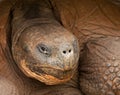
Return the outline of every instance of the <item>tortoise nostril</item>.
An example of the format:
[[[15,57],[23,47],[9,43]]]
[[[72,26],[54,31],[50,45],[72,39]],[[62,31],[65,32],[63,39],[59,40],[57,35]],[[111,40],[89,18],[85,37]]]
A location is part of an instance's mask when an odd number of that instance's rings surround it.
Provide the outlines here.
[[[66,54],[66,51],[63,51],[64,54]]]
[[[65,48],[67,49],[62,51],[63,55],[67,55],[71,54],[72,50],[72,49]]]
[[[69,51],[70,54],[71,50],[71,48]]]

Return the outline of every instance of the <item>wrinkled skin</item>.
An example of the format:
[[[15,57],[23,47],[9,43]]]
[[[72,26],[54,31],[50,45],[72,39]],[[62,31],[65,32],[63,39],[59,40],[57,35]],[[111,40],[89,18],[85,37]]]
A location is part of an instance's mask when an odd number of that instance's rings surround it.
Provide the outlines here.
[[[36,3],[32,1],[21,3],[15,3],[15,7],[13,2],[12,6],[7,0],[0,5],[5,5],[10,7],[5,8],[0,15],[0,19],[3,23],[0,23],[2,36],[0,34],[0,53],[1,57],[0,60],[1,64],[0,71],[0,83],[1,95],[19,95],[120,95],[120,63],[119,59],[120,55],[119,49],[120,47],[119,42],[120,44],[120,0],[100,0],[96,1],[92,0],[87,0],[87,2],[84,0],[60,0],[62,1],[54,0],[49,1],[51,2],[46,2],[39,3],[40,1]],[[37,6],[41,9],[39,11]],[[11,13],[9,9],[12,9]]]
[[[78,87],[78,80],[77,75],[79,55],[79,49],[78,40],[71,32],[64,28],[64,27],[59,21],[53,12],[54,11],[50,8],[52,7],[49,1],[42,0],[30,1],[24,0],[26,1],[18,1],[16,2],[14,7],[9,10],[9,14],[7,30],[6,29],[6,43],[5,48],[2,46],[5,46],[1,43],[1,56],[6,59],[7,62],[1,58],[3,66],[7,65],[6,66],[6,69],[5,68],[1,68],[1,74],[0,72],[1,79],[0,84],[1,86],[0,91],[1,89],[0,95],[72,95],[74,94],[81,95],[80,91]],[[4,34],[2,39],[2,37],[1,36],[1,41],[5,38]],[[9,74],[9,76],[5,75]],[[72,93],[70,92],[68,91],[72,91]],[[1,4],[4,3],[3,1]],[[4,91],[9,90],[6,92]],[[5,70],[9,71],[3,71]],[[9,6],[9,1],[8,4]]]

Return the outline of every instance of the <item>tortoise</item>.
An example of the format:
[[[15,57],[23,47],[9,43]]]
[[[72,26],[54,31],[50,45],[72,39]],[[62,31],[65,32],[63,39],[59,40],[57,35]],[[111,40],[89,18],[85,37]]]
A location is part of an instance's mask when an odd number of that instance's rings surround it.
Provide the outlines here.
[[[120,65],[119,60],[120,54],[119,50],[120,46],[119,44],[120,40],[120,26],[119,28],[120,22],[120,6],[120,1],[118,0],[68,0],[60,0],[62,1],[56,0],[4,0],[0,2],[0,33],[1,31],[0,40],[0,95],[120,95]]]

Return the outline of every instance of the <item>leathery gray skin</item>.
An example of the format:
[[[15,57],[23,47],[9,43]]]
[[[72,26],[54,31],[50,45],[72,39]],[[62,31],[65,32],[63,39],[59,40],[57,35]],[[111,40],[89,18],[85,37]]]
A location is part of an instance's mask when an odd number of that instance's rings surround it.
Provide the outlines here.
[[[9,48],[6,46],[7,51],[8,63],[9,63],[8,67],[4,68],[7,72],[5,78],[0,78],[0,87],[2,95],[6,95],[10,92],[10,95],[120,95],[120,65],[119,60],[120,54],[119,50],[120,46],[120,37],[112,32],[114,34],[110,35],[105,32],[106,27],[101,27],[101,25],[93,25],[97,26],[92,35],[88,35],[84,40],[85,40],[82,44],[83,47],[79,47],[80,43],[78,40],[80,41],[81,38],[78,38],[76,34],[75,36],[64,28],[59,19],[55,16],[50,3],[46,0],[40,4],[41,0],[31,1],[26,1],[28,0],[17,3],[13,8],[10,14],[10,20],[11,32],[8,39],[10,43]],[[95,31],[100,29],[106,33],[100,34]],[[119,0],[115,0],[113,3],[119,7]],[[112,29],[108,31],[115,31],[120,32],[116,29],[109,27],[106,28]],[[99,6],[98,9],[95,13],[99,12]],[[104,19],[102,18],[97,15],[99,19]],[[109,0],[110,2],[113,0]]]
[[[79,50],[78,41],[76,37],[71,33],[67,30],[57,21],[52,12],[48,7],[50,5],[47,5],[45,1],[41,3],[37,1],[31,2],[27,2],[27,1],[22,3],[22,8],[21,6],[16,8],[15,9],[13,13],[12,26],[12,53],[15,60],[15,61],[21,70],[28,76],[36,79],[48,85],[60,84],[65,82],[71,79],[72,78],[77,67],[77,63],[79,58]],[[35,8],[30,8],[30,7],[34,7]]]
[[[78,40],[71,32],[64,28],[60,21],[59,20],[55,15],[52,8],[51,3],[47,0],[20,0],[22,1],[17,1],[13,7],[11,9],[9,14],[8,25],[8,31],[7,31],[2,34],[6,33],[6,35],[4,35],[3,40],[5,40],[7,44],[5,45],[0,40],[0,62],[4,68],[0,68],[1,72],[0,73],[0,95],[72,95],[74,94],[81,95],[81,93],[78,88],[77,67],[78,67],[79,51]],[[5,48],[2,47],[5,46]]]

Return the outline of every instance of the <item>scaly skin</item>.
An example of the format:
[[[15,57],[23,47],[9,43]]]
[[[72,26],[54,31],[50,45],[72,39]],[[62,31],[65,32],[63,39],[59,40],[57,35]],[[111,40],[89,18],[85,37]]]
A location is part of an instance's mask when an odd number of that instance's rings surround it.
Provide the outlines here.
[[[107,36],[108,37],[103,37],[92,40],[91,40],[85,44],[84,51],[82,56],[80,62],[81,63],[79,68],[80,76],[80,86],[81,90],[86,94],[84,95],[119,95],[120,93],[120,54],[119,50],[120,46],[120,39],[119,37],[115,37]]]
[[[120,12],[119,1],[116,6],[116,2],[120,0],[87,0],[87,2],[84,0],[76,0],[73,2],[72,0],[68,1],[55,2],[55,0],[54,1],[55,5],[58,6],[58,10],[60,10],[60,16],[65,27],[72,31],[79,40],[80,48],[82,43],[82,45],[83,45],[80,56],[79,66],[79,70],[80,88],[84,95],[120,95],[120,51],[119,53],[120,47]],[[70,14],[69,18],[66,16]],[[69,6],[65,6],[65,5],[69,4]],[[60,4],[61,6],[58,5]]]
[[[16,37],[13,39],[13,37],[16,33],[17,28],[19,31],[19,23],[24,20],[33,18],[36,16],[38,17],[39,15],[33,15],[38,13],[35,4],[34,8],[30,7],[35,11],[30,11],[26,6],[26,4],[22,10],[19,10],[19,7],[15,8],[13,16],[12,27],[13,31],[12,32],[12,40],[10,36],[11,35],[10,31],[6,31],[4,27],[0,28],[1,35],[0,36],[0,64],[2,64],[0,67],[0,85],[1,95],[11,95],[7,93],[12,93],[12,95],[68,95],[120,95],[120,51],[119,53],[120,44],[119,46],[120,40],[120,15],[119,0],[115,0],[112,4],[111,0],[87,0],[87,2],[84,0],[51,0],[51,4],[53,4],[54,12],[56,12],[56,16],[57,20],[61,22],[63,26],[73,32],[74,35],[78,38],[79,42],[79,47],[81,51],[80,54],[79,67],[78,65],[79,73],[76,67],[74,74],[71,80],[65,83],[60,84],[51,86],[50,85],[46,85],[38,81],[38,77],[33,77],[34,79],[29,78],[26,76],[32,77],[29,73],[34,76],[29,70],[24,67],[28,63],[24,60],[21,61],[19,57],[27,58],[26,57],[27,54],[18,57],[17,63],[21,62],[23,67],[18,68],[15,63],[13,57],[11,53],[11,45],[6,41],[13,41],[13,45],[16,44]],[[18,43],[24,42],[24,38],[28,42],[29,42],[28,37],[25,37],[27,33],[35,36],[29,41],[31,42],[37,36],[42,35],[36,32],[32,34],[30,30],[34,30],[38,27],[31,27],[26,30],[22,35]],[[0,22],[0,26],[4,26],[8,25],[7,18],[9,14],[5,13],[11,11],[7,8],[8,11],[4,12],[0,18],[3,18],[7,21]],[[47,10],[48,14],[41,14],[42,18],[47,16],[50,17],[50,22],[52,17],[54,20],[54,16]],[[66,32],[65,38],[72,34]],[[58,27],[54,27],[50,24],[48,24],[58,31]],[[28,45],[34,44],[33,46],[37,44],[32,43],[25,43]],[[25,47],[24,49],[28,52],[29,49]],[[55,22],[54,24],[59,26],[59,24]],[[18,44],[19,47],[24,45]],[[51,79],[54,80],[53,77],[50,76]],[[46,35],[41,37],[46,38]],[[29,60],[32,60],[31,55]],[[21,29],[24,29],[23,25]],[[71,42],[71,37],[69,41]],[[54,45],[58,43],[53,43]],[[35,71],[33,68],[31,70]],[[50,71],[45,69],[44,69],[46,71]],[[44,10],[41,11],[44,13]],[[29,71],[25,72],[24,70]],[[56,33],[60,33],[59,31]],[[17,48],[15,48],[18,52]],[[58,79],[56,82],[58,83]],[[53,65],[56,67],[58,66]],[[31,68],[30,66],[27,67]],[[25,74],[24,76],[23,71]],[[58,77],[60,76],[55,75]],[[24,24],[26,23],[21,23]],[[53,37],[48,37],[51,38]],[[50,72],[51,73],[52,69]]]
[[[120,15],[120,13],[116,11],[119,10],[118,7],[116,7],[110,3],[109,2],[101,1],[102,2],[97,2],[98,4],[98,6],[94,11],[87,19],[84,23],[87,26],[82,27],[80,31],[88,38],[86,42],[84,43],[83,52],[80,56],[81,56],[79,64],[80,82],[80,88],[82,92],[86,95],[120,95],[120,54],[119,50],[120,48],[120,27],[119,29],[120,19],[118,18]],[[114,11],[109,11],[112,10]]]
[[[78,73],[77,69],[78,65],[79,53],[78,41],[75,36],[62,26],[58,20],[55,17],[51,8],[51,6],[47,0],[38,0],[34,1],[26,0],[21,1],[23,2],[18,1],[15,5],[10,11],[9,8],[6,8],[7,12],[9,12],[5,14],[4,11],[0,19],[6,18],[4,22],[0,22],[1,27],[3,24],[3,26],[0,31],[2,35],[0,35],[0,65],[1,63],[0,70],[0,95],[81,95],[81,92],[79,90],[78,85]],[[1,4],[1,5],[3,9],[6,7]],[[10,4],[12,3],[8,3],[8,5]]]

